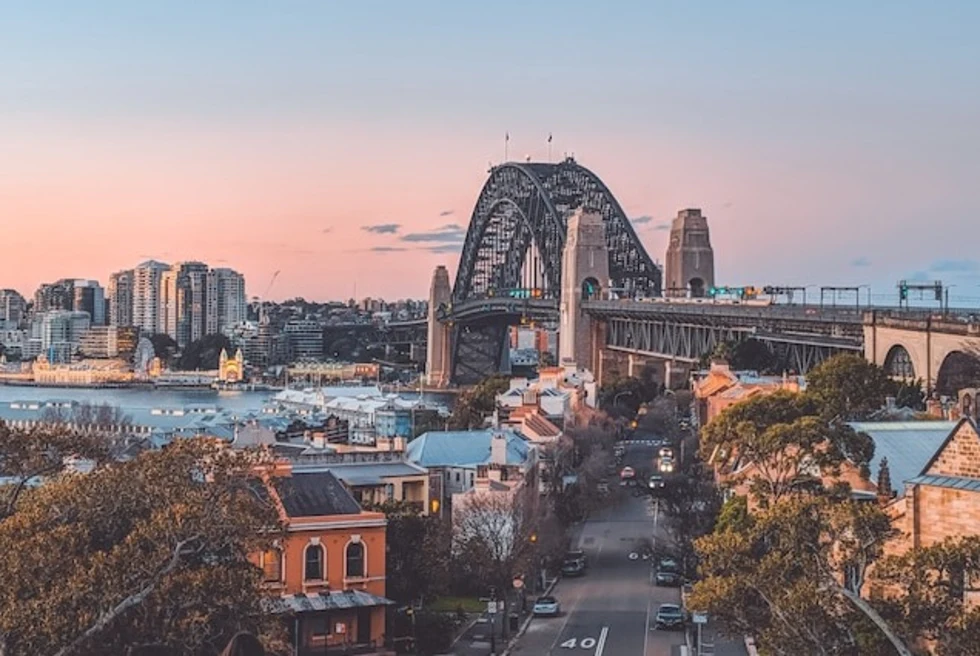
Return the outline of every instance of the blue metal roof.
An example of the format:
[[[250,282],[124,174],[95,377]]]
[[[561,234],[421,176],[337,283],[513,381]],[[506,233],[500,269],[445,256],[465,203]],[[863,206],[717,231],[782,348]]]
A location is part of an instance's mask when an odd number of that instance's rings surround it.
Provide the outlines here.
[[[951,432],[956,428],[958,422],[942,421],[914,421],[910,422],[855,422],[848,424],[856,431],[868,434],[875,443],[875,453],[870,465],[872,482],[876,481],[882,458],[887,457],[893,487],[897,492],[902,493],[902,485],[917,476],[942,445]]]
[[[931,475],[921,475],[907,481],[909,484],[924,485],[964,490],[974,492],[980,492],[980,479],[973,479],[953,476]]]
[[[425,433],[410,443],[406,451],[407,459],[424,467],[452,466],[463,467],[473,467],[491,462],[491,441],[494,434],[502,434],[507,441],[506,465],[518,465],[526,462],[531,446],[522,436],[511,430],[499,430],[485,429],[465,431],[434,431]]]

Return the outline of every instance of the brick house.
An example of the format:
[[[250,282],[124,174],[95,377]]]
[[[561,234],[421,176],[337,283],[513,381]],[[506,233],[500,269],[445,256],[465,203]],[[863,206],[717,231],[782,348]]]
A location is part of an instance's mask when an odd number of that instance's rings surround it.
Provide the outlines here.
[[[294,472],[287,466],[278,468],[265,477],[265,492],[277,507],[286,526],[286,535],[275,548],[253,558],[263,570],[266,586],[279,595],[272,604],[273,611],[283,614],[289,626],[295,656],[330,656],[344,654],[386,654],[386,606],[394,603],[385,598],[386,564],[386,519],[383,513],[363,511],[342,483],[330,471]]]
[[[708,370],[692,375],[692,389],[695,401],[694,406],[698,426],[704,426],[728,407],[757,396],[770,394],[782,390],[797,392],[803,391],[806,386],[805,379],[801,376],[761,376],[755,371],[734,371],[725,361],[713,361]]]
[[[933,545],[947,538],[980,535],[980,434],[971,419],[963,418],[956,425],[944,442],[917,476],[905,482],[904,512],[896,526],[904,533],[903,543],[906,548]]]

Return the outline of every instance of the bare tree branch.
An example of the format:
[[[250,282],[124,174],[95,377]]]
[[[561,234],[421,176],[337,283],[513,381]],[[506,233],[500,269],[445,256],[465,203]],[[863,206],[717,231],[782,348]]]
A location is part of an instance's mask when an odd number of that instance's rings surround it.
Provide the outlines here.
[[[112,608],[100,616],[96,622],[70,643],[58,651],[54,656],[68,656],[73,653],[88,640],[105,630],[112,622],[130,609],[140,605],[153,591],[162,578],[175,570],[179,565],[182,557],[187,555],[186,546],[198,540],[200,536],[195,535],[177,543],[167,564],[155,573],[151,580],[139,590],[125,598]]]

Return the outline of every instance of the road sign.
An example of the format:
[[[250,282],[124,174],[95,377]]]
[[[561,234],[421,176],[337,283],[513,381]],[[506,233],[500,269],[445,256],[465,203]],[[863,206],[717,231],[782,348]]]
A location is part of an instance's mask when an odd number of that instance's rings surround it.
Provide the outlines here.
[[[695,624],[708,624],[708,614],[703,612],[693,612],[692,615],[692,622]]]
[[[520,589],[524,587],[524,583],[523,579],[519,577],[515,577],[513,580],[512,584],[515,589]]]
[[[487,610],[488,614],[495,614],[497,611],[497,603],[495,600],[487,601]]]

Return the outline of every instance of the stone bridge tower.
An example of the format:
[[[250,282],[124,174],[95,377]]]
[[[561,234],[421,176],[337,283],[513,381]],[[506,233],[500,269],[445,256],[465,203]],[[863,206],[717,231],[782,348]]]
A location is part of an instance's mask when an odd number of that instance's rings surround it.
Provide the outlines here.
[[[440,306],[451,302],[452,289],[447,268],[441,264],[435,269],[430,289],[428,312],[427,352],[426,363],[426,381],[428,385],[435,387],[444,387],[449,385],[451,374],[451,327],[439,321],[438,312]]]
[[[699,209],[687,209],[680,211],[672,223],[669,244],[666,254],[664,292],[665,296],[690,297],[705,297],[708,289],[714,286],[713,250],[710,243],[707,221]]]
[[[578,209],[567,221],[567,230],[562,262],[559,343],[559,359],[561,364],[575,362],[579,367],[592,368],[593,342],[592,320],[582,309],[582,300],[602,298],[609,290],[609,257],[602,215]]]

